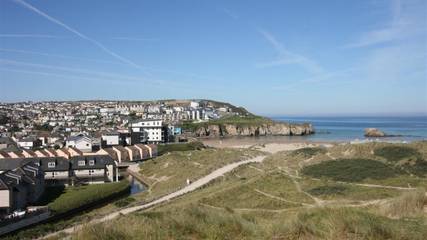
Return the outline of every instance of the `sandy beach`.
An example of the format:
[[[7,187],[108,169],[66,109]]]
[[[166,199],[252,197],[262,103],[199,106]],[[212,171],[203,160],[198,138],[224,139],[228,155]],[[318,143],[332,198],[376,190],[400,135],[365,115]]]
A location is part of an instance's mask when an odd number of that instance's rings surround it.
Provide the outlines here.
[[[289,137],[272,136],[270,137],[240,137],[232,138],[200,139],[204,144],[211,147],[220,148],[254,148],[263,151],[268,152],[273,154],[282,151],[290,151],[302,148],[309,147],[316,147],[321,146],[326,147],[330,147],[344,142],[311,141],[304,140],[298,139],[292,139]]]

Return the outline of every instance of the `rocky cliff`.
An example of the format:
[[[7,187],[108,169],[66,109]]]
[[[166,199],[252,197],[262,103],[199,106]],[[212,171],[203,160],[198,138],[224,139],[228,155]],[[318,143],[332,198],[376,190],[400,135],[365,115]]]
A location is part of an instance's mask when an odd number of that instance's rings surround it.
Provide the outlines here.
[[[299,136],[313,134],[314,130],[311,124],[293,124],[273,122],[271,123],[267,123],[255,125],[248,125],[226,124],[209,124],[202,126],[198,127],[193,133],[196,137],[216,137],[239,136]]]

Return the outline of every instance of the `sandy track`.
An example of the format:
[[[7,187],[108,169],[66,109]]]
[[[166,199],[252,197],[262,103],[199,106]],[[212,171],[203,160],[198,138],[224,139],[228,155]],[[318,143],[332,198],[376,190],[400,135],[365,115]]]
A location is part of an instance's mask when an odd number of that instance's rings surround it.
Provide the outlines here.
[[[81,229],[85,226],[91,224],[95,224],[105,222],[113,219],[118,217],[122,215],[126,215],[134,212],[152,207],[159,204],[167,202],[177,197],[193,191],[199,188],[213,180],[225,174],[242,165],[250,163],[261,162],[264,160],[265,156],[260,156],[252,158],[229,164],[214,171],[179,190],[175,192],[171,193],[151,202],[141,205],[122,209],[109,214],[101,218],[94,219],[87,223],[78,225],[59,231],[50,234],[38,239],[44,239],[55,236],[62,233],[70,234]]]

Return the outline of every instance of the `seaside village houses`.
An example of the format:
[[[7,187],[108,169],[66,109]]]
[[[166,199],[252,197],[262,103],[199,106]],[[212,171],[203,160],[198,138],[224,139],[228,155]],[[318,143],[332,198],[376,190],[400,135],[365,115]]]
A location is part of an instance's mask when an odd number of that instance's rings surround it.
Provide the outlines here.
[[[128,163],[152,158],[157,156],[157,145],[148,143],[161,143],[164,139],[162,121],[144,121],[134,124],[134,131],[126,132],[108,131],[102,134],[99,141],[83,133],[74,135],[67,138],[63,147],[59,148],[42,148],[37,138],[15,142],[9,137],[0,137],[1,148],[0,153],[0,217],[5,216],[16,210],[21,210],[36,202],[43,192],[46,185],[68,185],[101,183],[118,181],[121,174],[119,170],[126,167]],[[24,141],[26,144],[19,143]]]
[[[71,102],[48,102],[0,103],[0,219],[16,211],[23,210],[35,203],[44,191],[46,185],[74,185],[112,182],[120,180],[123,172],[131,162],[149,159],[157,156],[157,144],[165,142],[187,140],[179,125],[184,121],[197,122],[206,121],[235,113],[227,105],[207,100],[173,100],[169,102],[159,102],[141,103],[107,101]]]

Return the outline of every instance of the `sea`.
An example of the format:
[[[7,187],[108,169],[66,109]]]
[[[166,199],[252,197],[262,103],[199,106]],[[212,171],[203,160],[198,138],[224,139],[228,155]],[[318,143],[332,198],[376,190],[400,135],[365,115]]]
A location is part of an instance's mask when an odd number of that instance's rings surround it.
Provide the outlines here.
[[[299,140],[320,141],[377,141],[406,142],[427,140],[427,116],[409,117],[324,117],[285,117],[269,117],[277,121],[296,123],[310,123],[314,126],[316,133],[312,135],[298,137]],[[364,138],[364,128],[376,128],[384,132],[389,135],[395,135],[395,137],[388,137],[379,139],[373,138]]]

